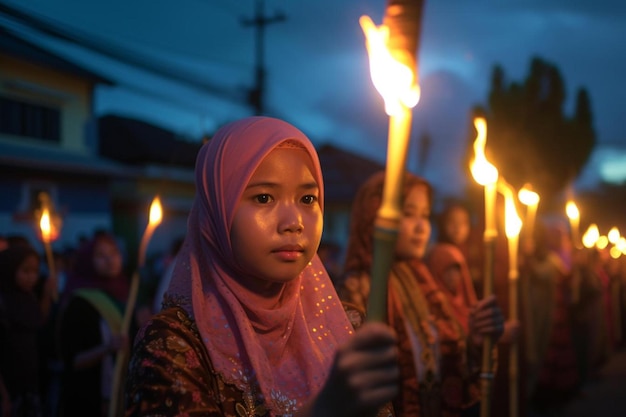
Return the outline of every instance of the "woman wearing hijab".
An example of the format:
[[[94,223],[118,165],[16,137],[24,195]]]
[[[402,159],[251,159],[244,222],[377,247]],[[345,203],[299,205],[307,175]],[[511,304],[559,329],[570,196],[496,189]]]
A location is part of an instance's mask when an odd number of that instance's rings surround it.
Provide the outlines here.
[[[400,351],[401,387],[400,395],[393,401],[394,409],[399,416],[457,416],[478,402],[478,393],[470,382],[474,381],[479,366],[470,367],[467,357],[468,349],[475,353],[485,334],[498,334],[501,330],[502,316],[492,298],[477,306],[473,312],[469,332],[476,336],[474,344],[467,345],[467,333],[455,317],[449,302],[436,283],[422,260],[425,255],[431,232],[430,220],[432,197],[432,189],[426,181],[407,172],[403,180],[403,202],[394,262],[388,279],[388,300],[387,319],[398,335]],[[338,289],[340,296],[345,303],[361,309],[367,315],[366,311],[370,285],[373,248],[374,224],[382,200],[385,172],[378,172],[365,181],[357,193],[352,208],[350,235],[348,243],[343,280]]]
[[[121,324],[124,308],[129,292],[129,282],[123,270],[123,258],[118,244],[113,236],[107,233],[97,233],[92,239],[79,249],[68,282],[68,288],[60,311],[58,341],[64,369],[62,379],[60,406],[60,415],[64,417],[81,416],[106,416],[112,392],[112,371],[114,366],[116,353],[128,347],[128,337],[120,334]]]
[[[372,416],[397,393],[397,373],[395,337],[391,329],[377,322],[354,332],[326,271],[316,253],[321,239],[323,204],[323,182],[318,158],[313,146],[303,133],[286,122],[266,117],[251,117],[223,126],[200,151],[196,163],[197,194],[189,216],[185,241],[178,255],[170,286],[164,297],[163,309],[139,331],[133,350],[126,393],[127,416],[329,416]],[[383,407],[379,415],[391,416],[390,407]]]

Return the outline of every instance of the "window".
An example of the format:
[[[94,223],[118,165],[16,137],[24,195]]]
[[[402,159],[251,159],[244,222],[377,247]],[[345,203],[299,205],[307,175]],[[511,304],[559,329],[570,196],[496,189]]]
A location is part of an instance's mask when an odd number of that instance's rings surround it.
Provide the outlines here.
[[[59,142],[61,137],[60,130],[60,110],[56,108],[16,100],[8,97],[0,96],[0,133],[45,140]]]

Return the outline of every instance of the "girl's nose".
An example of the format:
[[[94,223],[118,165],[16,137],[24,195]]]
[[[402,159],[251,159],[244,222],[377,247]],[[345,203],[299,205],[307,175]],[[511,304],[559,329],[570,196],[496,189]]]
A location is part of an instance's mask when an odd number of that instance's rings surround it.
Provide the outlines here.
[[[288,232],[292,233],[301,232],[303,229],[303,223],[302,216],[300,212],[295,206],[291,205],[287,205],[282,208],[280,217],[279,230],[284,233]]]

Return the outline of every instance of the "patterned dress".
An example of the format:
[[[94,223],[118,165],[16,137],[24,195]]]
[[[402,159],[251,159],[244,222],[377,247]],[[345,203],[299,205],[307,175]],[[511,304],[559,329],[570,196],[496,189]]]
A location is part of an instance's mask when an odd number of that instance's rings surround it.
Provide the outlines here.
[[[222,377],[214,370],[205,346],[202,342],[195,324],[185,311],[178,307],[171,307],[159,313],[140,330],[129,366],[125,400],[127,417],[150,416],[181,416],[265,417],[271,415],[263,404],[258,401],[258,392],[244,392],[233,385],[225,383]],[[393,417],[390,404],[379,413],[379,417]]]

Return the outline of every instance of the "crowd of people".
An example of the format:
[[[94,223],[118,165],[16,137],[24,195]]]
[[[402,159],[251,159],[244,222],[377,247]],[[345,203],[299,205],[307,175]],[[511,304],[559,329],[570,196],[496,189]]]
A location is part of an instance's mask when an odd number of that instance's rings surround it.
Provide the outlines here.
[[[495,247],[494,294],[483,296],[484,248],[480,216],[465,203],[450,200],[438,213],[433,212],[434,190],[427,180],[405,172],[396,242],[387,283],[385,318],[373,320],[368,316],[377,215],[383,198],[384,171],[365,179],[353,202],[348,243],[339,264],[337,247],[322,245],[324,186],[317,153],[306,135],[286,122],[266,117],[250,117],[225,125],[198,153],[195,176],[198,187],[183,239],[173,238],[171,250],[162,258],[132,318],[129,334],[121,331],[130,290],[130,276],[119,239],[107,231],[97,231],[59,259],[55,273],[48,275],[43,258],[24,237],[5,236],[0,245],[0,417],[106,416],[117,398],[125,416],[355,416],[466,417],[479,415],[481,404],[489,399],[493,416],[509,416],[509,353],[515,345],[519,363],[519,416],[527,417],[564,404],[580,392],[623,341],[626,330],[626,271],[623,258],[613,259],[603,249],[576,249],[566,228],[540,220],[520,239],[518,319],[507,319],[510,302],[507,245],[502,223]],[[480,389],[484,338],[493,339],[493,396],[485,400]],[[122,386],[113,386],[113,375],[121,365],[125,371]],[[123,364],[116,359],[130,356]]]

